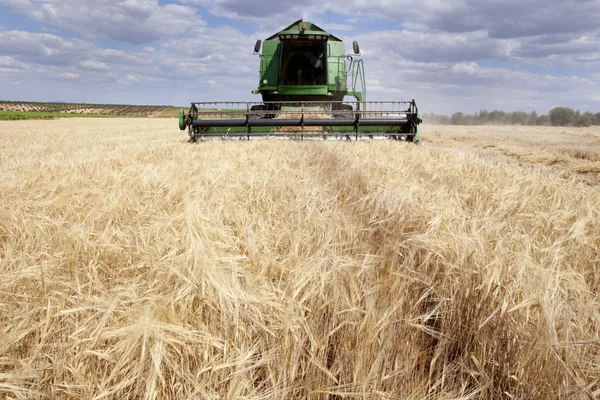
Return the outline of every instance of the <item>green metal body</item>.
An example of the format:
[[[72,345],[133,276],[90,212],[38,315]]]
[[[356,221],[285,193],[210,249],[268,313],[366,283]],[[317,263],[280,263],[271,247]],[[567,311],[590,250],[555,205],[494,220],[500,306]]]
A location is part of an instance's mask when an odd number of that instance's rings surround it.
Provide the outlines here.
[[[345,96],[352,96],[359,100],[365,100],[364,85],[364,73],[361,60],[355,59],[347,55],[344,44],[340,39],[309,22],[299,20],[265,40],[260,54],[259,87],[254,93],[262,95],[263,101],[294,101],[298,100],[315,101],[342,101]],[[324,57],[321,64],[326,79],[322,79],[318,82],[300,82],[296,79],[290,84],[284,81],[288,61],[299,52],[310,64],[309,56],[316,54],[322,42]],[[353,66],[354,80],[355,85],[349,90],[347,81],[349,66]],[[302,65],[297,65],[291,69],[303,71]],[[293,52],[304,46],[306,51]],[[287,48],[294,46],[293,50],[287,51]]]
[[[355,55],[348,55],[343,42],[335,36],[312,23],[299,20],[264,40],[261,53],[259,40],[254,52],[259,56],[259,80],[257,89],[251,92],[262,97],[262,102],[244,103],[193,103],[187,114],[182,109],[179,115],[179,127],[183,130],[188,129],[192,141],[206,137],[233,137],[268,136],[274,133],[287,135],[291,130],[296,129],[290,136],[326,136],[384,137],[415,142],[421,142],[417,127],[420,122],[415,102],[384,102],[391,107],[384,110],[374,102],[367,102],[363,59],[355,57],[359,54],[358,44],[354,42],[353,47]],[[311,130],[306,131],[305,127],[323,126],[323,130],[318,134],[310,134]],[[287,119],[289,125],[281,126],[280,119]],[[327,112],[331,113],[329,117],[323,115]],[[408,107],[398,109],[402,104]],[[314,113],[314,107],[321,110]],[[348,123],[344,126],[340,126],[344,121]],[[330,118],[337,119],[333,124]]]

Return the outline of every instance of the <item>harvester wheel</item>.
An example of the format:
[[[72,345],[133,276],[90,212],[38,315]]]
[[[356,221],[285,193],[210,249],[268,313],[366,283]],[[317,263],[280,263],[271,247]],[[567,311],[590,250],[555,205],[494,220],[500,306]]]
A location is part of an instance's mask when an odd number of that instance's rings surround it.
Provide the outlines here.
[[[185,110],[181,109],[179,111],[179,126],[180,130],[185,130],[186,126],[186,122],[185,118],[184,111]]]

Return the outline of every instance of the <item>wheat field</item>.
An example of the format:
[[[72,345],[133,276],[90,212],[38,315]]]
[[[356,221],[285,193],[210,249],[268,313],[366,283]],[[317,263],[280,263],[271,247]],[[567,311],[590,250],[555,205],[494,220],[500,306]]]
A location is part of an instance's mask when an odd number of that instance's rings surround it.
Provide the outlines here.
[[[458,127],[422,126],[424,147],[389,141],[368,141],[352,143],[272,141],[188,143],[173,119],[66,120],[0,122],[0,398],[115,399],[334,399],[351,398],[374,399],[591,399],[600,397],[600,128]]]

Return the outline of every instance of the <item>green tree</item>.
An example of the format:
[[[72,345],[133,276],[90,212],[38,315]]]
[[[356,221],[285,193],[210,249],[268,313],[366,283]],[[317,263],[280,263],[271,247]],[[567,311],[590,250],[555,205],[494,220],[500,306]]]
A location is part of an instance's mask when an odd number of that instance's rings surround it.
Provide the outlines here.
[[[543,114],[537,117],[536,125],[541,126],[545,126],[550,125],[549,115]]]
[[[450,123],[453,125],[461,125],[463,124],[463,120],[464,114],[461,112],[456,112],[451,116],[450,121]]]
[[[594,123],[594,114],[588,111],[582,114],[577,114],[577,116],[576,125],[582,127],[589,127],[593,125]]]
[[[506,120],[506,114],[504,111],[494,110],[489,113],[489,121],[496,124],[505,124],[509,121]]]
[[[536,110],[532,111],[528,118],[527,125],[536,125],[537,123],[538,116]]]
[[[489,112],[486,110],[480,110],[479,113],[478,123],[484,125],[489,123]]]
[[[446,115],[442,115],[439,120],[441,125],[450,125],[451,121],[450,122],[450,117],[449,117]]]
[[[572,108],[564,107],[554,107],[549,113],[549,117],[550,123],[554,126],[566,126],[574,124],[576,121],[576,112]]]
[[[510,116],[510,123],[514,125],[524,125],[526,124],[529,117],[527,113],[519,111],[514,111]]]

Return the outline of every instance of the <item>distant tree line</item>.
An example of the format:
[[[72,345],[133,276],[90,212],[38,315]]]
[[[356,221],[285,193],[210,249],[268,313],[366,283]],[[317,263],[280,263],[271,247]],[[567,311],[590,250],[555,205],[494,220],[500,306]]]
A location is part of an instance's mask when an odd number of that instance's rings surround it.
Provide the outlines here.
[[[600,125],[600,112],[594,113],[588,111],[583,113],[578,110],[566,107],[555,107],[546,114],[539,115],[534,111],[530,113],[519,111],[512,112],[480,110],[478,113],[471,114],[467,114],[460,112],[456,112],[450,116],[427,113],[423,115],[424,122],[432,124],[449,125],[496,125],[565,126],[588,127],[594,125]]]

